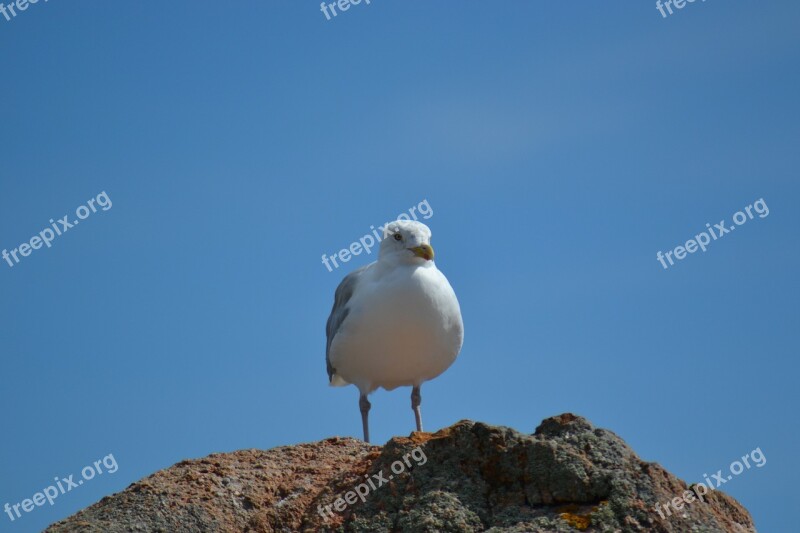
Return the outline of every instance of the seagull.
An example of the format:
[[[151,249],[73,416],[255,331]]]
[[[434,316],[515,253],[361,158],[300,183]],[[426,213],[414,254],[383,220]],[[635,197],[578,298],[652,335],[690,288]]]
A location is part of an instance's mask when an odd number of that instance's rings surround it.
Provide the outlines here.
[[[330,386],[356,385],[360,392],[359,405],[362,418],[364,441],[369,442],[368,415],[371,405],[366,396],[380,387],[390,391],[400,386],[412,386],[411,405],[415,416],[417,432],[422,430],[420,385],[442,374],[456,360],[463,343],[463,323],[459,303],[453,289],[444,275],[434,264],[434,251],[430,243],[431,231],[425,224],[410,220],[397,220],[386,225],[377,260],[347,275],[336,289],[333,307],[326,326],[327,339],[326,358]]]

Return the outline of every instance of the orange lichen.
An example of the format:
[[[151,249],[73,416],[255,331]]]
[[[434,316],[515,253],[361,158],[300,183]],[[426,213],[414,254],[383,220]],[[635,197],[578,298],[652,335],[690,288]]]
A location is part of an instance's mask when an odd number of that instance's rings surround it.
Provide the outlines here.
[[[559,516],[564,520],[571,526],[581,531],[588,529],[591,523],[591,519],[589,515],[580,515],[569,513],[563,513]]]
[[[599,506],[604,506],[608,504],[607,500],[603,500],[596,506],[592,507],[589,513],[583,515],[576,513],[579,509],[578,505],[572,504],[561,507],[556,511],[560,513],[560,517],[564,520],[571,526],[581,531],[587,530],[591,523],[591,515],[599,510]]]

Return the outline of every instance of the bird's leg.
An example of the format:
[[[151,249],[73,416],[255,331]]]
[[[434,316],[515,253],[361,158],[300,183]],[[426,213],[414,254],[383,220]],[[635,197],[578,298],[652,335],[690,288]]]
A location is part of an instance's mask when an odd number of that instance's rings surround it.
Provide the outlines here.
[[[362,418],[363,433],[365,442],[369,443],[368,415],[371,405],[367,398],[367,395],[362,393],[360,396],[359,404]]]
[[[415,416],[416,423],[416,427],[418,432],[423,432],[422,423],[420,406],[421,404],[421,397],[420,386],[414,386],[412,390],[411,399],[411,403]]]

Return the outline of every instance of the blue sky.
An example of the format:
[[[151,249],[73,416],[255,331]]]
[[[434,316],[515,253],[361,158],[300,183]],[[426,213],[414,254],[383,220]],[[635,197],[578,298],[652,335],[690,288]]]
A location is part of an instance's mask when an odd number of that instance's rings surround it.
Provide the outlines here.
[[[13,521],[0,513],[0,531],[33,532],[186,457],[361,434],[356,389],[327,387],[324,326],[340,277],[375,257],[361,255],[331,274],[321,261],[384,222],[427,199],[438,263],[459,295],[465,322],[465,345],[454,367],[422,389],[425,429],[435,430],[467,418],[532,432],[544,418],[570,410],[618,433],[646,460],[655,461],[691,483],[760,447],[768,461],[723,486],[752,512],[760,531],[786,531],[798,469],[798,271],[800,95],[800,5],[790,2],[699,1],[663,19],[651,2],[539,2],[473,3],[373,0],[327,21],[316,2],[246,1],[224,4],[204,1],[166,3],[39,2],[0,26],[3,98],[0,108],[0,248],[11,250],[104,191],[113,203],[11,267],[0,261],[0,406],[0,505],[18,502],[111,453],[120,470],[100,476]],[[655,258],[763,197],[770,210],[665,271]],[[372,395],[372,441],[408,434],[415,426],[407,388]]]

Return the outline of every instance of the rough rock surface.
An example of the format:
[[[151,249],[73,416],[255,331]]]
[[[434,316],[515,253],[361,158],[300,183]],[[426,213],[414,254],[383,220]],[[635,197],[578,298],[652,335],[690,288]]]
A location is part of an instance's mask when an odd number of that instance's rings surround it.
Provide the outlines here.
[[[642,461],[618,436],[570,413],[544,420],[533,435],[465,420],[434,434],[414,433],[408,438],[394,438],[384,446],[371,446],[355,439],[332,438],[321,442],[277,448],[268,451],[246,450],[182,462],[154,474],[46,529],[51,533],[82,532],[292,532],[299,531],[386,532],[570,532],[755,532],[750,515],[734,499],[718,491],[709,492],[706,501],[686,505],[680,515],[662,518],[652,508],[682,494],[688,486],[656,464]],[[367,475],[375,486],[364,499],[324,518],[318,511],[360,485],[363,493]],[[392,465],[400,472],[404,456],[407,465],[399,475],[392,474]],[[379,487],[381,476],[388,481]]]

